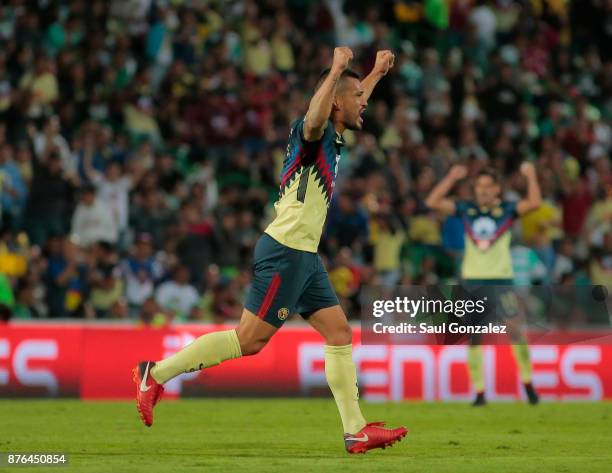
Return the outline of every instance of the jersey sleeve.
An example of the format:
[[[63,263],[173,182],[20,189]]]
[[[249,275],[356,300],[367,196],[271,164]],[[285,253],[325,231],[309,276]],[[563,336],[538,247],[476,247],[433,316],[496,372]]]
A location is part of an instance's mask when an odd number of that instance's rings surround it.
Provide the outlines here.
[[[506,201],[505,203],[504,201],[505,212],[512,218],[516,218],[518,217],[517,202],[515,201]]]
[[[304,125],[305,117],[302,117],[294,122],[291,127],[290,136],[290,140],[296,139],[301,142],[305,142],[304,135]]]
[[[468,206],[468,202],[460,200],[459,200],[455,202],[455,211],[454,216],[461,217],[462,217],[466,214]]]
[[[306,166],[312,164],[316,159],[322,145],[330,140],[330,131],[329,126],[324,132],[321,138],[315,141],[306,141],[304,137],[304,125],[305,117],[295,121],[291,129],[290,140],[290,147],[300,149],[302,154],[301,160],[301,164]]]
[[[295,136],[302,144],[307,145],[314,143],[318,143],[323,140],[328,133],[328,122],[326,122],[322,136],[317,140],[311,141],[307,141],[304,136],[304,125],[307,119],[308,119],[306,115],[296,121],[292,127],[292,136]]]

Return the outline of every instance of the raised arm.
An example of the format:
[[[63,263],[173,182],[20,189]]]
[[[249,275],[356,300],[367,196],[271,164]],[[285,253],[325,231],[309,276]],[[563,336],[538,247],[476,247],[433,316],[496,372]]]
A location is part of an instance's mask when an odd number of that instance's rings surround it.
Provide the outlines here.
[[[455,211],[455,204],[454,200],[447,197],[457,181],[463,179],[467,174],[467,168],[462,165],[455,165],[438,185],[435,186],[425,201],[426,206],[433,210],[441,211],[446,214],[453,214]]]
[[[333,63],[329,73],[315,93],[310,102],[304,125],[304,137],[306,141],[315,141],[321,138],[332,110],[333,102],[337,86],[343,72],[347,69],[349,61],[353,58],[353,52],[347,47],[339,47],[334,49]]]
[[[369,99],[376,85],[385,74],[393,67],[395,56],[390,50],[382,50],[377,52],[375,64],[371,72],[363,79],[361,83],[364,93],[363,95],[366,101]]]
[[[536,209],[540,206],[542,201],[540,188],[538,182],[535,168],[532,163],[525,162],[520,166],[520,171],[525,177],[527,181],[527,196],[517,203],[517,214],[522,215]]]

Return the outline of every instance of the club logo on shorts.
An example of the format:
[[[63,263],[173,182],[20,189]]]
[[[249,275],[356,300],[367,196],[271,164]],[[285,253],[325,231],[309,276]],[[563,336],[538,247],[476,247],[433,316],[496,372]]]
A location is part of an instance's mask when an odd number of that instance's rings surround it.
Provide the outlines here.
[[[278,317],[280,320],[284,320],[288,317],[289,313],[289,310],[286,308],[280,308],[278,311]]]

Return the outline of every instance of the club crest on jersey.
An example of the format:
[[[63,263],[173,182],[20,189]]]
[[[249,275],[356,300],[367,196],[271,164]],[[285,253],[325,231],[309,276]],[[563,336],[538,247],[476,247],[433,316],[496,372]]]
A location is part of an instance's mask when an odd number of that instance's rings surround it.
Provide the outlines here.
[[[277,313],[279,320],[284,320],[288,317],[289,313],[289,310],[286,308],[280,308]]]
[[[475,242],[478,248],[483,251],[489,248],[493,239],[494,239],[497,228],[495,220],[487,216],[483,216],[476,219],[473,223],[472,228]]]

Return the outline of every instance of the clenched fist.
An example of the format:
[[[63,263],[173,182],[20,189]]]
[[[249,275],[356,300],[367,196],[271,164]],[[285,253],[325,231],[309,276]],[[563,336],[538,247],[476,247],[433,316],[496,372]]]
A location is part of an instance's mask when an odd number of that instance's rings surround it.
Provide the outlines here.
[[[457,181],[462,179],[466,177],[468,172],[467,167],[463,165],[454,165],[450,170],[448,176],[453,180]]]
[[[378,73],[379,71],[382,75],[386,75],[389,70],[393,67],[395,57],[393,53],[389,50],[382,50],[377,52],[375,64],[374,68]]]
[[[532,163],[528,162],[523,162],[520,167],[520,171],[522,175],[526,177],[526,178],[535,177],[536,173],[535,167]]]
[[[348,63],[354,58],[353,53],[350,48],[346,47],[338,47],[334,49],[332,71],[337,73],[341,73],[348,68]]]

